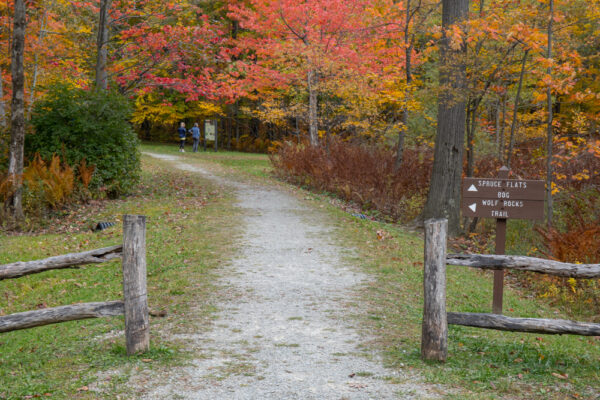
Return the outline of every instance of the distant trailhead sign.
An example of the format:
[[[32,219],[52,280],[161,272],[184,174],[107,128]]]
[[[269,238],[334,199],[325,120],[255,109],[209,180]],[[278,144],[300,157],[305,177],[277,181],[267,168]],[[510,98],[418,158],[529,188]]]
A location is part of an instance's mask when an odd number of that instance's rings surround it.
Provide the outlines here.
[[[462,192],[462,211],[464,217],[476,217],[506,219],[527,219],[540,220],[544,218],[544,206],[545,184],[543,180],[522,180],[495,178],[464,178]]]
[[[205,131],[205,140],[208,141],[215,141],[216,125],[216,121],[210,120],[206,120],[205,123],[204,127]]]

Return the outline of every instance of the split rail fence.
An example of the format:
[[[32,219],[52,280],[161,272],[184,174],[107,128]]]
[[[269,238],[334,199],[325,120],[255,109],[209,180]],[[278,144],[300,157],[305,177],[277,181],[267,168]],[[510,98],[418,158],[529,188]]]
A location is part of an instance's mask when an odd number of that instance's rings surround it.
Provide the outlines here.
[[[69,268],[76,268],[82,265],[103,263],[122,256],[123,284],[124,301],[83,303],[12,314],[0,317],[0,333],[75,320],[124,315],[125,323],[126,349],[129,355],[146,351],[149,347],[149,315],[147,301],[146,268],[146,225],[145,216],[133,215],[124,215],[123,220],[123,244],[84,252],[56,256],[41,260],[0,265],[0,280],[17,278],[50,270]]]
[[[448,324],[499,330],[548,334],[570,334],[592,336],[600,336],[600,324],[557,319],[523,318],[509,317],[497,314],[477,313],[446,312],[446,265],[453,265],[495,270],[511,269],[541,273],[564,277],[583,278],[591,279],[600,277],[600,264],[575,264],[524,256],[496,255],[447,255],[447,219],[433,219],[425,222],[424,296],[424,308],[422,328],[421,355],[424,360],[446,361],[447,356],[447,328]]]

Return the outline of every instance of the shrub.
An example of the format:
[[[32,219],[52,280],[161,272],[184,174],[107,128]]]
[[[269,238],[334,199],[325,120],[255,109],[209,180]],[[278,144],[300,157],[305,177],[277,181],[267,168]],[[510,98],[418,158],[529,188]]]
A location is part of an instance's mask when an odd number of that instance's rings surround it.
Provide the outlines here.
[[[548,257],[560,261],[567,262],[600,263],[600,245],[599,241],[600,235],[600,191],[594,187],[586,191],[570,195],[566,200],[562,202],[558,221],[564,227],[537,227],[536,231],[542,236],[544,248],[542,252]]]
[[[541,238],[542,246],[540,251],[545,257],[565,262],[582,263],[600,263],[600,245],[598,241],[600,237],[600,191],[593,187],[586,190],[562,196],[562,201],[556,203],[555,222],[554,227],[535,227]],[[546,275],[541,275],[534,278],[530,276],[524,279],[526,283],[532,285],[541,296],[547,298],[552,302],[560,304],[573,314],[590,315],[594,321],[599,321],[600,301],[600,279],[583,279],[565,278]]]
[[[54,154],[60,154],[66,163],[73,166],[78,165],[85,159],[88,164],[96,168],[89,184],[91,189],[102,190],[111,198],[130,191],[139,180],[140,160],[138,148],[138,140],[128,121],[131,111],[129,101],[117,93],[104,91],[89,91],[62,85],[57,85],[49,89],[47,95],[35,105],[31,120],[36,132],[26,137],[26,152],[29,157],[38,152],[43,160],[50,160]]]
[[[366,209],[375,209],[395,220],[408,220],[417,216],[423,204],[429,182],[432,163],[432,152],[428,149],[407,149],[404,154],[404,161],[400,171],[395,171],[395,152],[390,149],[347,142],[337,138],[332,138],[328,149],[324,147],[316,147],[303,143],[298,144],[288,141],[281,144],[278,151],[271,156],[276,171],[282,177],[295,183],[334,193],[346,200],[354,201]]]

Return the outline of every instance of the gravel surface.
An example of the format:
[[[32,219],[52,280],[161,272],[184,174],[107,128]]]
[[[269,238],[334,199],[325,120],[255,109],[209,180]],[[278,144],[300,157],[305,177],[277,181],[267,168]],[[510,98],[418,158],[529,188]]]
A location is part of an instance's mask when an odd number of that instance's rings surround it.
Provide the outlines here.
[[[240,208],[244,211],[240,226],[245,231],[239,243],[239,255],[220,273],[221,303],[214,324],[209,332],[202,334],[180,335],[179,339],[189,340],[197,355],[192,364],[136,383],[143,387],[139,398],[154,399],[358,399],[433,398],[437,390],[420,382],[415,376],[384,368],[377,355],[368,353],[359,346],[363,340],[352,324],[356,322],[348,317],[350,304],[356,301],[354,292],[368,277],[342,262],[342,249],[334,244],[332,229],[327,224],[327,217],[320,210],[304,205],[292,195],[277,189],[231,181],[210,173],[204,169],[184,163],[178,157],[148,154],[174,163],[178,168],[201,173],[212,179],[235,188]]]

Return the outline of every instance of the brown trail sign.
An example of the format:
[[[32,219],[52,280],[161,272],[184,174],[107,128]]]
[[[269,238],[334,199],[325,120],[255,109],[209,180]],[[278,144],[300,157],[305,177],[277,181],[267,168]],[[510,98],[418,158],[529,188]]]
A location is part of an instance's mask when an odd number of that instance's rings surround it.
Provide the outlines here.
[[[463,182],[462,195],[462,212],[465,217],[499,218],[522,219],[532,219],[541,220],[544,216],[544,202],[545,186],[544,181],[538,180],[489,179],[477,178],[465,178]]]
[[[499,178],[464,178],[462,188],[462,202],[461,207],[464,217],[496,218],[496,254],[504,254],[506,237],[506,219],[520,219],[543,220],[544,214],[545,181],[539,180],[524,180],[508,179],[509,170],[503,166],[499,171]],[[504,270],[495,270],[494,274],[493,313],[502,314],[503,282]]]

